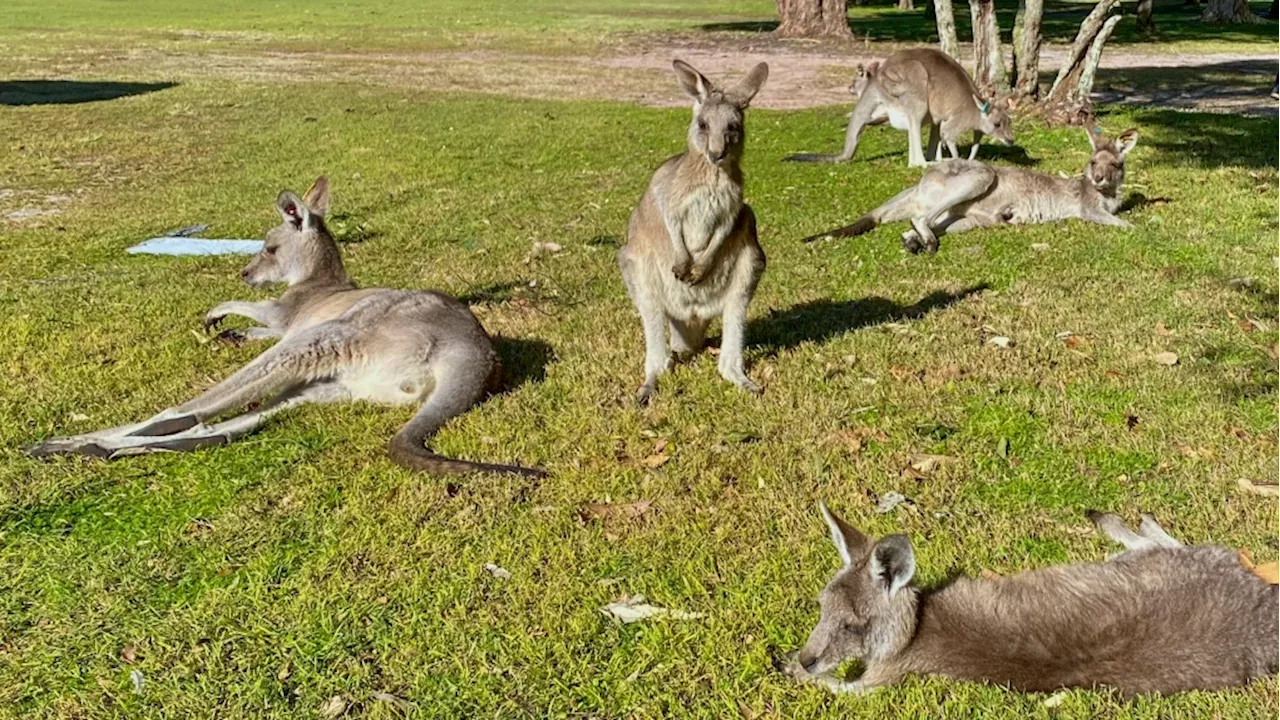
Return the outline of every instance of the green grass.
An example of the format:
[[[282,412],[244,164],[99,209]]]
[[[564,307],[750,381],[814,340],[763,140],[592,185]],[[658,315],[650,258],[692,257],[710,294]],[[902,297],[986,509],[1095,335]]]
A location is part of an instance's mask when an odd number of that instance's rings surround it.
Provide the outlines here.
[[[1247,548],[1258,562],[1277,558],[1277,503],[1240,492],[1238,478],[1276,483],[1276,121],[1154,111],[1105,113],[1104,129],[1141,128],[1142,140],[1130,159],[1130,192],[1161,201],[1131,210],[1131,232],[1074,223],[980,231],[946,238],[937,257],[903,256],[893,226],[854,241],[801,245],[797,239],[848,220],[910,183],[903,133],[873,128],[857,161],[837,168],[780,163],[785,154],[837,145],[844,109],[750,113],[746,175],[770,263],[751,311],[749,372],[767,386],[758,398],[722,383],[708,354],[664,378],[654,407],[639,410],[629,400],[642,378],[642,337],[613,260],[628,214],[656,163],[681,148],[688,112],[611,103],[528,101],[340,83],[208,79],[194,73],[161,90],[98,102],[1,107],[0,236],[0,717],[310,717],[339,693],[352,702],[347,716],[398,717],[377,691],[412,700],[418,717],[980,717],[1251,718],[1277,714],[1275,679],[1239,690],[1122,702],[1107,692],[1073,691],[1057,709],[996,687],[922,679],[860,699],[795,686],[769,668],[771,652],[798,647],[817,616],[816,594],[837,561],[814,505],[823,498],[869,532],[912,534],[924,580],[1100,559],[1113,549],[1086,528],[1085,509],[1154,512],[1178,538]],[[447,455],[545,466],[550,480],[480,477],[449,481],[408,473],[384,459],[385,442],[413,411],[354,405],[292,410],[246,441],[219,450],[101,462],[27,460],[16,448],[52,434],[126,422],[188,397],[259,352],[204,340],[198,318],[221,299],[266,297],[237,282],[243,260],[130,257],[122,249],[164,229],[207,221],[219,237],[256,237],[277,220],[271,203],[282,186],[302,190],[321,171],[331,176],[349,271],[364,285],[437,288],[468,298],[501,347],[517,386],[452,422],[433,444]],[[1043,171],[1076,172],[1088,159],[1082,131],[1019,124],[1019,144]],[[50,9],[94,32],[188,25],[160,10],[113,16],[86,2]],[[643,593],[656,604],[705,614],[704,619],[615,626],[597,610],[624,593]],[[646,499],[656,509],[638,520],[581,521],[583,503]],[[923,481],[900,475],[910,452],[950,454],[958,460]],[[32,34],[28,49],[6,44],[0,69],[61,47]],[[916,503],[878,516],[874,496],[895,489]],[[234,29],[237,20],[213,8],[189,24]],[[560,242],[563,254],[528,260],[532,241]],[[61,212],[18,222],[1,218],[23,207]],[[643,463],[661,439],[671,460],[654,470]],[[1017,341],[1005,351],[984,342],[987,327]],[[513,12],[554,25],[541,8],[516,3]],[[1165,349],[1182,358],[1172,369],[1149,359]],[[318,5],[336,23],[373,24]],[[842,430],[865,438],[857,453],[838,438]],[[502,582],[482,570],[491,561],[514,575]],[[1067,330],[1084,340],[1072,349],[1054,336]],[[280,6],[256,5],[263,16],[288,17]],[[128,674],[144,675],[144,693],[135,695]]]

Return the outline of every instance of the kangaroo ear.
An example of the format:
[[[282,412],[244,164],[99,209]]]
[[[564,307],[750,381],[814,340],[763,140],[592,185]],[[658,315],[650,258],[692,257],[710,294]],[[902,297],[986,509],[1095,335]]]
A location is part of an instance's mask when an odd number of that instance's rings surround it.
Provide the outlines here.
[[[1116,140],[1116,145],[1120,158],[1123,159],[1136,145],[1139,138],[1139,134],[1136,128],[1130,128],[1122,133]]]
[[[852,565],[855,559],[859,559],[863,556],[868,541],[865,535],[851,527],[829,509],[824,502],[820,502],[820,509],[826,521],[833,541],[840,555],[844,565],[848,567]]]
[[[877,542],[872,551],[868,567],[873,580],[883,588],[888,598],[892,598],[897,592],[910,583],[914,576],[916,566],[913,549],[907,536],[898,534],[885,537]]]
[[[769,69],[767,64],[762,62],[755,66],[745,78],[726,94],[741,108],[745,109],[767,80]]]
[[[1091,123],[1084,126],[1084,130],[1089,140],[1092,150],[1095,152],[1107,144],[1106,138],[1102,135],[1102,131],[1095,125]]]
[[[709,96],[713,88],[711,82],[693,67],[681,60],[675,59],[672,64],[680,83],[685,92],[699,102],[705,101]]]
[[[866,73],[869,75],[873,75],[878,69],[880,65],[880,61],[873,61],[866,66]]]
[[[1017,107],[1017,102],[1013,96],[1006,96],[1004,99],[1004,103],[1006,107],[1009,111],[1014,111]]]
[[[296,229],[301,229],[310,225],[311,219],[311,213],[305,202],[292,191],[286,190],[281,192],[277,199],[277,208],[285,222],[290,224]]]
[[[330,203],[329,184],[326,176],[320,176],[305,194],[303,199],[312,214],[323,216],[328,213]]]

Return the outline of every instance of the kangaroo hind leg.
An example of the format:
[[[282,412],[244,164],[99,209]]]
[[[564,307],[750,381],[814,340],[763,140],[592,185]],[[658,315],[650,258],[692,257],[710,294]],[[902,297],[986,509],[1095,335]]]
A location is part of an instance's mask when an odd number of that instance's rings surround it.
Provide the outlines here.
[[[936,230],[940,219],[955,207],[973,200],[986,193],[996,179],[994,171],[980,164],[947,163],[926,174],[917,187],[916,200],[916,213],[911,218],[912,229],[902,235],[903,248],[914,254],[923,251],[933,253],[938,250],[939,242]]]

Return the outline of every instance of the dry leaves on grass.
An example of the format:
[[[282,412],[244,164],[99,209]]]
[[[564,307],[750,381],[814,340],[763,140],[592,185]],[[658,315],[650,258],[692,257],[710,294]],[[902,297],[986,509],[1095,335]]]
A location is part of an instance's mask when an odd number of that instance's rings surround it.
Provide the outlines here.
[[[1242,477],[1238,482],[1239,487],[1244,491],[1251,494],[1273,497],[1280,497],[1280,485],[1272,484],[1258,483]]]
[[[120,652],[120,658],[124,663],[132,665],[136,662],[136,647],[132,644],[124,647]]]
[[[955,462],[956,458],[949,456],[916,453],[908,456],[907,465],[901,471],[901,476],[919,480],[923,480],[930,476],[943,466]]]
[[[1238,552],[1240,561],[1242,565],[1270,584],[1275,585],[1280,584],[1280,564],[1275,561],[1261,565],[1254,565],[1250,554],[1247,550],[1241,549]]]
[[[622,519],[635,519],[644,515],[652,510],[653,502],[649,500],[641,500],[628,503],[589,503],[580,508],[580,515],[584,521],[595,520]]]
[[[624,624],[628,624],[652,618],[665,617],[681,620],[696,619],[704,617],[703,613],[689,612],[664,608],[646,603],[646,599],[641,593],[633,596],[624,597],[618,601],[607,605],[600,612],[607,617],[613,618]]]
[[[894,491],[888,491],[878,497],[876,509],[879,514],[886,514],[892,511],[900,505],[904,505],[909,508],[914,508],[914,502],[901,493]]]
[[[320,709],[321,716],[327,720],[331,720],[341,716],[346,712],[348,705],[348,701],[341,695],[335,695],[323,704]]]
[[[1175,353],[1167,351],[1154,354],[1151,359],[1159,364],[1167,366],[1173,366],[1179,364],[1179,356]]]

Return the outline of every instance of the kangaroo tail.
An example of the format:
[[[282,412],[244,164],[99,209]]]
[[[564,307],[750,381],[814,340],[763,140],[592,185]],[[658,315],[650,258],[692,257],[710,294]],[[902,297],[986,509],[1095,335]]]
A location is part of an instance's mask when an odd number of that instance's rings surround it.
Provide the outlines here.
[[[437,385],[414,417],[392,437],[388,450],[390,460],[404,467],[436,475],[454,475],[479,472],[499,474],[509,473],[538,478],[547,476],[546,472],[539,469],[519,466],[478,462],[450,458],[431,452],[426,443],[449,419],[469,409],[482,394],[490,377],[489,366],[485,363],[477,363],[474,357],[442,358],[443,363],[437,371]]]
[[[912,186],[901,192],[880,206],[862,216],[849,225],[804,238],[802,242],[809,243],[828,237],[852,237],[867,233],[883,223],[905,220],[910,218],[915,207],[916,187]]]

